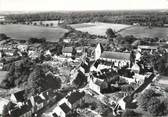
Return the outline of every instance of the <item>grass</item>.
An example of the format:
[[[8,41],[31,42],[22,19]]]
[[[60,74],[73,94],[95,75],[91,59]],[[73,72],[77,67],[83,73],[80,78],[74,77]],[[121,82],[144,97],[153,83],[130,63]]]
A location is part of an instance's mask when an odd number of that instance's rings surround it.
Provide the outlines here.
[[[105,35],[105,33],[108,28],[112,28],[113,30],[117,32],[118,31],[122,29],[124,29],[130,27],[130,25],[119,24],[105,23],[97,22],[99,23],[89,23],[75,24],[71,25],[72,27],[76,29],[84,32],[88,32],[92,34],[103,35]]]
[[[166,28],[154,27],[150,29],[151,28],[140,26],[135,26],[120,24],[104,23],[100,23],[101,22],[97,23],[86,23],[76,24],[70,25],[73,27],[78,30],[85,32],[88,32],[92,34],[103,35],[105,35],[105,33],[108,28],[112,28],[113,30],[117,32],[119,31],[119,35],[120,34],[124,36],[128,35],[132,35],[138,38],[149,37],[153,38],[157,37],[167,39],[168,37],[168,28]]]
[[[120,32],[120,34],[124,36],[129,35],[134,35],[134,36],[139,38],[148,37],[154,38],[157,37],[167,39],[168,37],[168,28],[166,28],[154,27],[150,29],[151,28],[140,26],[134,26],[130,28],[128,28]]]
[[[33,26],[31,25],[14,24],[8,24],[6,25],[0,25],[0,33],[4,33],[8,36],[15,39],[22,40],[26,40],[30,38],[31,37],[41,38],[45,37],[47,40],[48,41],[56,42],[63,36],[65,32],[66,32],[68,31],[59,27],[50,28],[50,27]]]

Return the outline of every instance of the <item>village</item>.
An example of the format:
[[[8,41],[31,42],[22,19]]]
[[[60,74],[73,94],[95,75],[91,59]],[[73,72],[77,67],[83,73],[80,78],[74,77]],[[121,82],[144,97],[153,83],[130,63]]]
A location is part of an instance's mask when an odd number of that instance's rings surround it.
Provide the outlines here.
[[[23,0],[13,0],[0,0],[0,117],[167,117],[168,115],[168,9],[168,0],[154,0],[136,0],[137,2],[130,0],[119,1],[113,0],[94,0],[90,1],[84,0],[71,0],[71,2],[66,0]],[[17,11],[9,11],[13,9]],[[164,11],[163,7],[167,8]]]
[[[160,74],[151,66],[141,61],[145,52],[152,54],[156,52],[161,48],[164,53],[160,53],[160,56],[168,52],[168,49],[164,46],[139,45],[134,49],[122,51],[105,51],[103,44],[109,43],[100,39],[95,39],[95,42],[91,43],[94,47],[85,46],[75,47],[73,46],[63,47],[61,54],[57,54],[59,49],[44,49],[42,44],[21,43],[13,40],[4,40],[0,41],[1,45],[1,51],[0,55],[1,59],[1,70],[7,74],[12,70],[10,62],[15,64],[14,70],[17,71],[17,66],[22,66],[27,63],[21,62],[25,60],[35,61],[35,64],[51,66],[49,70],[45,71],[44,75],[48,77],[51,76],[57,79],[60,79],[61,85],[51,83],[51,87],[49,86],[41,91],[33,88],[33,94],[27,93],[32,91],[28,88],[32,87],[24,86],[21,82],[21,85],[15,85],[22,81],[14,81],[14,85],[22,87],[22,90],[17,90],[5,95],[0,98],[0,114],[4,117],[79,117],[105,117],[120,116],[128,109],[137,109],[137,104],[142,94],[150,90],[160,91],[162,95],[165,99],[168,94],[166,91],[166,87],[162,87],[165,82],[159,79]],[[8,79],[5,79],[0,85],[6,88],[12,85]],[[71,39],[63,39],[63,43],[71,43]],[[52,89],[52,85],[57,87]],[[40,65],[37,70],[41,67]]]

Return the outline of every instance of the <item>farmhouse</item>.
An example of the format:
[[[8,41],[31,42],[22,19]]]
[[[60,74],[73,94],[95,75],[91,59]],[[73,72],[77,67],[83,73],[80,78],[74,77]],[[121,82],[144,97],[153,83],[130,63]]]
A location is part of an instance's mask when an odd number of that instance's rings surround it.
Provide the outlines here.
[[[130,53],[126,53],[116,52],[105,51],[101,54],[100,59],[101,60],[103,60],[109,62],[113,62],[115,66],[120,67],[124,66],[128,64],[130,65]]]

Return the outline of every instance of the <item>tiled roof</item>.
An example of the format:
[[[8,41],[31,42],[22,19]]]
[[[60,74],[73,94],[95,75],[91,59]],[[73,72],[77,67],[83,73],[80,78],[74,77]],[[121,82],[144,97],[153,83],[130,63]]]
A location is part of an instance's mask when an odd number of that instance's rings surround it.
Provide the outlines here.
[[[13,94],[17,100],[18,102],[22,102],[26,99],[24,99],[25,90],[23,90],[18,92],[17,92]]]
[[[67,104],[65,103],[64,103],[60,105],[60,107],[66,114],[71,111],[71,110]]]
[[[77,92],[73,92],[70,94],[71,95],[67,97],[68,101],[72,104],[73,104],[77,101],[83,97],[84,97],[85,93],[84,92],[80,92],[76,91]]]
[[[130,53],[126,53],[116,52],[105,51],[101,54],[101,58],[113,59],[126,60],[130,60]]]
[[[96,38],[98,39],[91,39],[89,42],[92,44],[98,44],[99,43],[104,44],[108,44],[108,40],[106,39]]]

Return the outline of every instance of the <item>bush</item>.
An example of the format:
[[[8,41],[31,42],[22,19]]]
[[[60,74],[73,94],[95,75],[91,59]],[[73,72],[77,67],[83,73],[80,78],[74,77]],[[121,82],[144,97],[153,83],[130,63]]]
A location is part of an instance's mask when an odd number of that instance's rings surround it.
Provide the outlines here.
[[[132,110],[126,110],[126,111],[122,113],[122,117],[141,117],[141,115],[140,114],[135,112]]]
[[[156,116],[161,115],[159,116],[163,115],[163,111],[161,109],[161,103],[159,99],[155,97],[152,97],[147,104],[147,110],[154,116]]]

